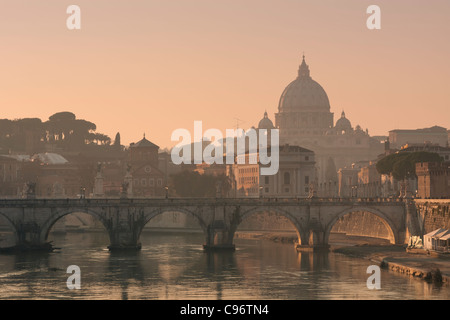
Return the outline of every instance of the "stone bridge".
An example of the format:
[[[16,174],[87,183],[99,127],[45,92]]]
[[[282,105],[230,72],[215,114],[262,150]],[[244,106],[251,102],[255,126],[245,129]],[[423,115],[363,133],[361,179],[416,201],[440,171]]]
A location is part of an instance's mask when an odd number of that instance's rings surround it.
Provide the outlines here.
[[[414,204],[408,206],[408,199],[331,199],[313,198],[309,199],[287,198],[149,198],[108,199],[14,199],[0,200],[0,216],[4,217],[14,232],[16,247],[30,246],[34,248],[45,247],[50,230],[59,219],[68,214],[79,212],[92,215],[100,221],[108,232],[110,241],[109,250],[137,249],[141,246],[139,240],[143,228],[152,218],[165,212],[180,212],[193,216],[202,228],[205,236],[204,249],[234,249],[233,239],[240,222],[254,213],[273,212],[288,218],[296,228],[298,239],[297,250],[314,250],[327,249],[331,229],[338,219],[351,212],[370,212],[381,219],[389,231],[391,243],[400,244],[406,243],[409,235],[415,233],[411,226],[418,225],[413,221],[416,217],[415,210],[412,214],[410,209]]]

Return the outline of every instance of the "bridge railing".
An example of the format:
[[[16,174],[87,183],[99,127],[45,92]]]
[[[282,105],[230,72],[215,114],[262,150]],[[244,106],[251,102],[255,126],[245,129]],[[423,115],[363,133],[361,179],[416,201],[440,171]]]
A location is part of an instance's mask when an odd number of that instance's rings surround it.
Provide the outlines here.
[[[401,198],[321,198],[315,197],[311,198],[297,197],[271,197],[251,198],[247,197],[225,198],[200,198],[178,197],[159,197],[157,198],[67,198],[63,199],[51,198],[19,199],[0,199],[0,207],[5,207],[13,205],[33,206],[58,205],[73,205],[77,206],[100,205],[106,205],[110,206],[115,205],[145,205],[150,203],[173,204],[190,204],[201,203],[205,204],[230,203],[238,203],[242,204],[259,203],[275,204],[286,203],[313,203],[342,204],[346,203],[350,204],[359,203],[401,203],[405,200]]]

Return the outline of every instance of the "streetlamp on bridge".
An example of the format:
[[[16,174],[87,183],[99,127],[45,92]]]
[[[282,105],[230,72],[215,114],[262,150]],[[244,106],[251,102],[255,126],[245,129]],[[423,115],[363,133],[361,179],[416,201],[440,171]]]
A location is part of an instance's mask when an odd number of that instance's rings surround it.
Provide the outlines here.
[[[85,199],[85,191],[86,191],[85,187],[80,187],[80,199]]]
[[[352,186],[351,189],[351,194],[352,198],[354,198],[358,197],[358,186]]]

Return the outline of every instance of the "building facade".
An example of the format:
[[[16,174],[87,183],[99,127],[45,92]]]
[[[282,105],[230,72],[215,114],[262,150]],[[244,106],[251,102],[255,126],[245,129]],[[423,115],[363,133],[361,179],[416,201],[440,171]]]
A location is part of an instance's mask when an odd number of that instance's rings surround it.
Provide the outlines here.
[[[392,148],[399,149],[408,144],[410,145],[417,144],[422,145],[427,144],[431,144],[438,145],[442,147],[448,146],[448,132],[446,128],[441,127],[437,126],[432,126],[434,127],[419,129],[407,130],[397,129],[389,131],[389,140]]]
[[[433,162],[426,162],[424,163],[416,163],[416,170],[418,190],[417,191],[417,197],[425,199],[430,198],[450,198],[450,163],[448,162],[437,163]]]
[[[16,196],[21,194],[24,181],[23,180],[23,162],[20,161],[12,157],[5,155],[0,155],[0,197]]]
[[[144,134],[143,139],[136,143],[129,146],[129,161],[127,165],[127,173],[124,179],[129,175],[132,185],[127,187],[133,189],[127,193],[137,197],[142,197],[165,196],[166,181],[164,172],[159,169],[159,146],[158,146],[146,139]]]
[[[232,186],[236,196],[241,197],[309,197],[316,183],[315,156],[313,151],[298,146],[284,145],[279,147],[279,171],[274,175],[261,175],[261,167],[263,166],[259,161],[259,155],[257,152],[238,155],[235,163],[231,169]]]
[[[286,87],[279,100],[278,111],[275,115],[275,127],[279,128],[280,138],[280,145],[287,144],[301,146],[315,152],[318,184],[331,184],[327,176],[327,168],[331,165],[337,168],[345,168],[358,161],[376,159],[379,154],[383,152],[384,146],[379,140],[370,137],[367,129],[363,130],[359,125],[353,127],[350,121],[343,112],[338,120],[334,124],[334,115],[330,110],[330,104],[327,94],[321,85],[311,78],[309,68],[303,55],[303,60],[299,68],[297,78]],[[335,179],[332,184],[337,183]]]

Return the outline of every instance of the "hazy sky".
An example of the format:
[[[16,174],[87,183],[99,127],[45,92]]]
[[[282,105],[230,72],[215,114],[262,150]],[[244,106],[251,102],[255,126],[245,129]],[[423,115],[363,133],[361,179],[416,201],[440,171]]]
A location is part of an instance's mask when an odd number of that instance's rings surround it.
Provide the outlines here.
[[[321,84],[327,92],[336,121],[344,109],[353,126],[358,124],[372,135],[387,135],[391,129],[421,128],[438,125],[450,128],[450,20],[450,1],[388,0],[321,0],[120,0],[27,0],[0,0],[0,118],[38,117],[45,120],[55,112],[68,111],[97,124],[97,131],[110,135],[112,140],[118,130],[125,144],[140,140],[144,131],[149,140],[163,147],[176,145],[170,139],[172,131],[178,128],[193,130],[194,120],[202,120],[205,128],[231,129],[236,126],[236,118],[241,118],[240,127],[256,126],[266,110],[273,122],[281,92],[296,77],[303,50],[310,68],[312,78]],[[67,8],[71,3],[81,7],[81,30],[68,30],[66,26]],[[367,8],[371,3],[381,7],[381,30],[368,30],[366,26]]]

